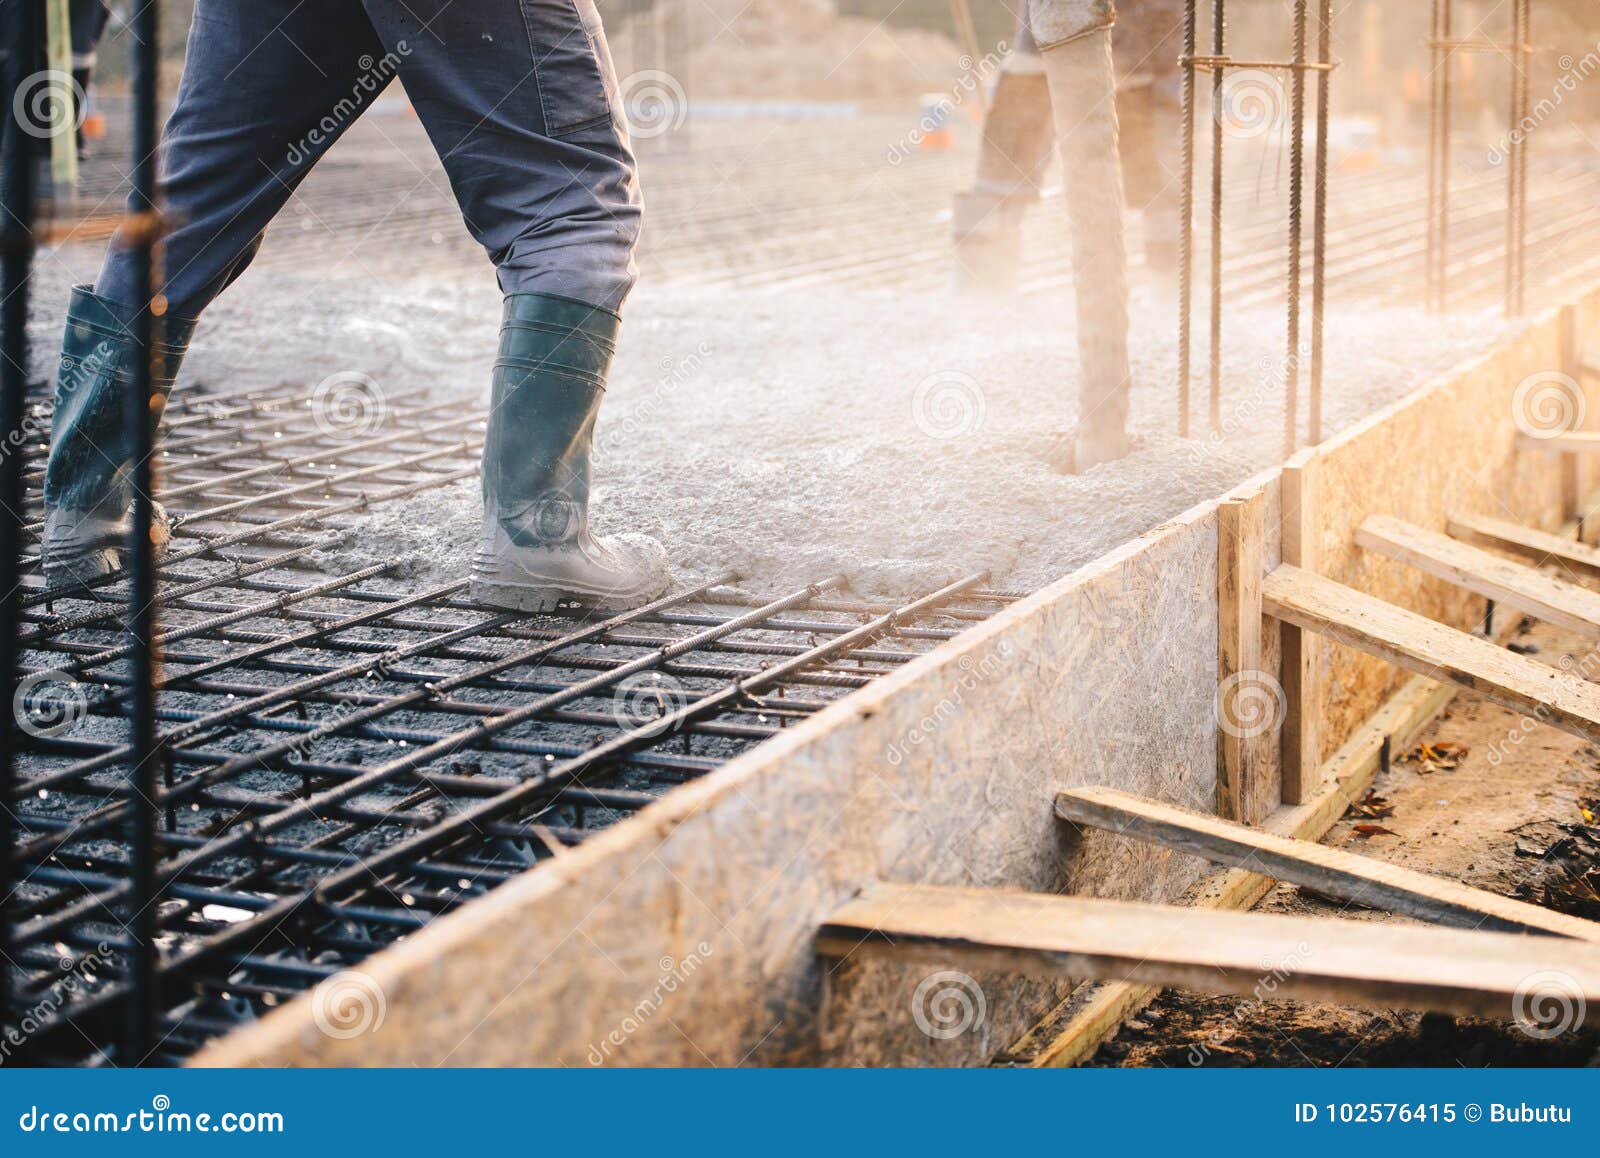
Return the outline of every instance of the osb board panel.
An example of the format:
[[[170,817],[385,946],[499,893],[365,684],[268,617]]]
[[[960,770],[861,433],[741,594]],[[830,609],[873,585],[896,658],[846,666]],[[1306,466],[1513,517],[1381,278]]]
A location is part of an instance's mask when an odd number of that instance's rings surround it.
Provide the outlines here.
[[[948,981],[924,985],[931,971],[843,965],[827,978],[811,947],[812,932],[827,914],[875,880],[1072,891],[1160,901],[1175,898],[1204,871],[1197,860],[1103,834],[1074,837],[1052,815],[1053,794],[1064,786],[1105,783],[1208,810],[1215,792],[1216,520],[1210,505],[1129,544],[643,813],[362,964],[384,1001],[384,1023],[374,1032],[344,1040],[318,1031],[313,999],[302,999],[200,1056],[197,1064],[354,1064],[979,1064],[1021,1034],[1067,987],[980,974],[984,1020],[948,1039],[918,1028],[916,1013],[935,1028]]]
[[[1318,458],[1318,571],[1340,582],[1464,630],[1482,624],[1485,601],[1401,563],[1359,549],[1354,542],[1355,530],[1368,515],[1387,514],[1439,531],[1451,512],[1483,514],[1549,529],[1565,519],[1561,455],[1519,449],[1514,409],[1519,384],[1535,376],[1559,372],[1564,363],[1559,320],[1554,312],[1530,325],[1521,336],[1463,367],[1442,382],[1410,396],[1324,446]],[[1322,754],[1327,757],[1403,683],[1408,673],[1361,653],[1324,642],[1326,693]]]

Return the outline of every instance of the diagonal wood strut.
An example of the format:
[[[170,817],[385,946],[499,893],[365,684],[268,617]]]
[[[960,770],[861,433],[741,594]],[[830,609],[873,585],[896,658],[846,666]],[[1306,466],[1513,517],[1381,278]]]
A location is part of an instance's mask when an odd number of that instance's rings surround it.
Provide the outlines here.
[[[1356,533],[1356,542],[1363,548],[1394,559],[1477,594],[1590,639],[1600,638],[1600,594],[1465,542],[1386,516],[1376,516],[1366,519]]]
[[[1600,924],[1515,900],[1449,880],[1311,841],[1281,836],[1112,788],[1092,787],[1059,792],[1055,809],[1060,818],[1205,858],[1213,862],[1258,873],[1367,906],[1453,926],[1503,932],[1540,934],[1600,942]]]
[[[1505,706],[1594,742],[1600,742],[1600,688],[1578,676],[1499,648],[1495,644],[1329,580],[1283,565],[1263,580],[1263,607],[1269,615],[1433,679],[1450,681]]]

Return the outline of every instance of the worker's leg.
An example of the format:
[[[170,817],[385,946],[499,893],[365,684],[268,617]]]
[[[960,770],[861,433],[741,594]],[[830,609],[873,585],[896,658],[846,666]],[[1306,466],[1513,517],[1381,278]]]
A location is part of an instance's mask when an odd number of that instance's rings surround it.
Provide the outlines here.
[[[163,291],[170,314],[193,319],[252,261],[266,229],[313,166],[394,76],[399,61],[385,52],[358,0],[250,0],[197,0],[177,101],[163,132],[161,193],[171,230],[164,239]],[[148,295],[136,282],[128,250],[113,244],[95,287],[99,295],[127,306],[142,304]]]
[[[1168,275],[1176,270],[1179,250],[1182,176],[1180,164],[1181,78],[1178,59],[1182,49],[1183,5],[1172,0],[1128,0],[1118,5],[1118,21],[1114,36],[1114,52],[1120,84],[1118,100],[1121,147],[1129,206],[1141,212],[1146,263],[1154,271]]]
[[[314,162],[394,73],[357,0],[321,0],[313,6],[294,0],[198,0],[177,101],[163,137],[162,203],[171,227],[164,240],[157,359],[152,408],[158,421],[200,311],[251,261],[263,231]],[[45,479],[47,578],[61,582],[104,575],[118,564],[131,493],[128,471],[132,449],[123,411],[133,376],[132,322],[150,299],[149,289],[138,284],[131,251],[114,240],[95,288],[80,287],[72,296],[56,389],[51,450]]]
[[[1014,286],[1020,254],[1020,226],[1027,207],[1037,201],[1055,153],[1050,103],[1042,59],[1022,16],[986,112],[976,180],[972,189],[956,195],[952,218],[958,289],[1009,290]]]
[[[506,300],[484,457],[485,526],[474,562],[474,596],[485,602],[528,610],[552,609],[562,597],[610,608],[636,605],[660,595],[669,580],[660,545],[638,536],[598,538],[587,530],[592,435],[620,325],[620,311],[632,286],[641,204],[609,52],[593,0],[523,0],[514,4],[464,4],[450,0],[364,0],[371,19],[393,51],[402,38],[412,42],[399,75],[444,164],[470,230],[493,259]]]
[[[1044,49],[1070,222],[1082,377],[1077,435],[1061,466],[1078,471],[1125,454],[1129,383],[1127,274],[1124,232],[1124,198],[1115,107],[1115,83],[1109,29],[1098,29]]]

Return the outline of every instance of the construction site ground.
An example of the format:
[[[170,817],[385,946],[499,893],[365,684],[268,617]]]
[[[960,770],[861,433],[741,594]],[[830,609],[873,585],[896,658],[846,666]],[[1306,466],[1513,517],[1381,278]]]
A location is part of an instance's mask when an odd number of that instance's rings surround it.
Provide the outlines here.
[[[987,570],[986,588],[1017,592],[1039,588],[1282,459],[1284,181],[1281,141],[1239,148],[1224,267],[1228,280],[1218,434],[1208,433],[1205,374],[1195,378],[1191,438],[1176,433],[1177,306],[1170,283],[1135,263],[1131,456],[1077,477],[1057,471],[1050,452],[1076,419],[1077,360],[1064,208],[1053,191],[1031,212],[1019,293],[985,300],[953,293],[948,205],[971,175],[975,131],[961,124],[952,152],[910,149],[916,115],[822,109],[807,117],[694,120],[679,134],[639,143],[648,217],[636,291],[597,436],[597,529],[654,533],[668,545],[680,588],[734,571],[753,595],[793,590],[842,572],[859,595],[892,600]],[[318,416],[357,441],[383,436],[391,410],[449,421],[485,411],[500,305],[490,265],[463,228],[442,171],[403,101],[384,99],[295,195],[251,271],[207,313],[183,381],[225,393],[288,388],[297,401],[323,383],[362,382],[349,408]],[[1452,284],[1457,311],[1437,317],[1421,312],[1423,172],[1417,155],[1399,149],[1378,171],[1353,162],[1333,189],[1324,435],[1335,434],[1514,332],[1498,311],[1501,175],[1488,165],[1462,181]],[[1431,736],[1469,749],[1452,771],[1399,763],[1376,786],[1393,815],[1349,819],[1330,837],[1366,852],[1536,901],[1595,866],[1596,836],[1563,832],[1600,793],[1600,752],[1541,728],[1494,767],[1487,753],[1520,722],[1514,714],[1460,700]],[[1511,1028],[1313,1007],[1258,1006],[1168,994],[1101,1051],[1098,1062],[1126,1064],[1282,1064],[1574,1062],[1596,1053],[1593,1032],[1538,1042]],[[479,517],[476,479],[465,477],[342,518],[340,542],[296,561],[336,577],[387,564],[396,599],[464,578]],[[1529,233],[1532,278],[1551,299],[1600,273],[1593,245],[1600,223],[1597,173],[1553,149],[1539,155]],[[35,377],[48,377],[69,285],[94,277],[99,245],[71,243],[41,255],[33,285]],[[120,202],[118,166],[97,158],[84,185],[89,209],[107,213]],[[1284,888],[1265,907],[1332,913],[1338,907]],[[1539,628],[1523,639],[1546,653],[1582,645]],[[306,462],[290,483],[341,467]],[[1354,824],[1376,823],[1394,833],[1357,834]],[[1195,344],[1204,367],[1205,310]]]

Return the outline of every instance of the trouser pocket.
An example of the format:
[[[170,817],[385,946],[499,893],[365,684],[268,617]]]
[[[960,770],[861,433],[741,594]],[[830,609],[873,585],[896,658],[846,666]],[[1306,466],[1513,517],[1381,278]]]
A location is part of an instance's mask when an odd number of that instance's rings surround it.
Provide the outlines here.
[[[519,0],[527,26],[547,136],[558,136],[612,116],[612,99],[602,58],[606,52],[601,19],[593,0]]]

